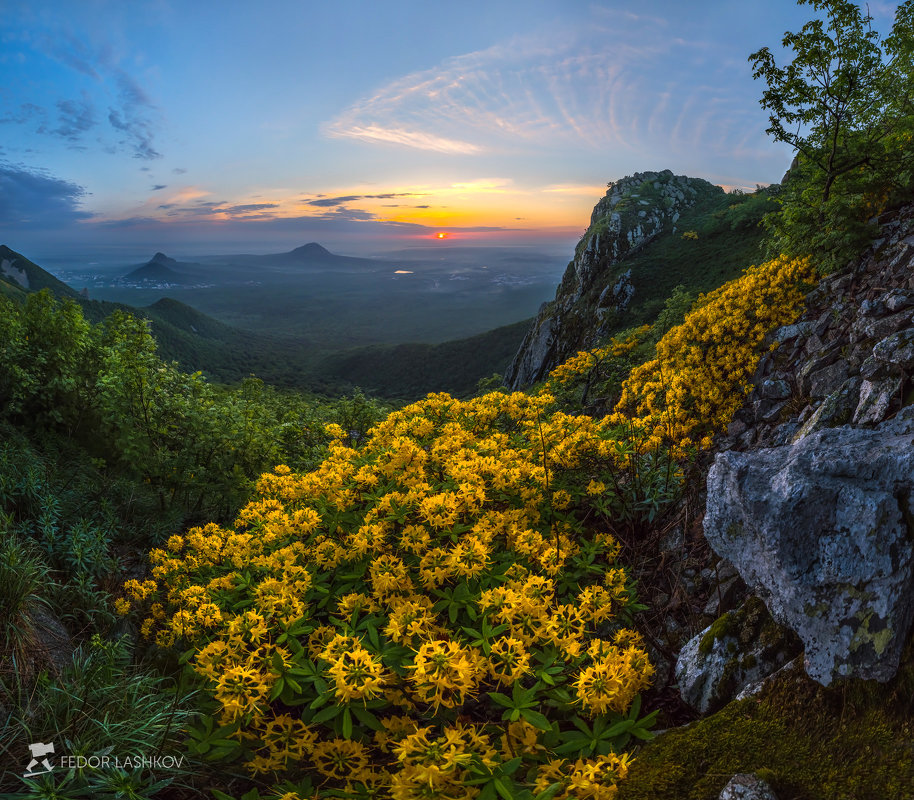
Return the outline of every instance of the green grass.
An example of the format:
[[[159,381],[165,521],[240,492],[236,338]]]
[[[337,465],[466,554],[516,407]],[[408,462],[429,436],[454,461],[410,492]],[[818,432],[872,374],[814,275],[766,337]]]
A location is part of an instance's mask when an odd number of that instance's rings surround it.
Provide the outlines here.
[[[125,638],[108,641],[96,636],[75,651],[71,661],[59,675],[43,674],[34,684],[7,680],[0,683],[0,694],[5,712],[0,721],[0,796],[22,800],[65,800],[88,797],[104,799],[163,797],[162,791],[174,783],[185,783],[194,773],[186,758],[180,767],[158,770],[146,768],[56,770],[49,774],[27,779],[22,777],[31,742],[54,743],[54,761],[61,756],[108,756],[121,759],[170,755],[179,759],[184,751],[184,729],[191,716],[192,697],[179,689],[172,680],[134,662]]]

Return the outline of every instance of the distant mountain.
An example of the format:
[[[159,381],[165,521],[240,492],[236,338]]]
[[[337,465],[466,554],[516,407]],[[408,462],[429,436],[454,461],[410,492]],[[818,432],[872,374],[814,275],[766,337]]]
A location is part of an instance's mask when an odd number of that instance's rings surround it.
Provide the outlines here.
[[[294,258],[298,260],[312,260],[316,258],[332,257],[333,255],[330,251],[317,243],[313,242],[294,249],[287,254],[290,258]]]
[[[188,267],[193,268],[194,264],[184,264],[158,251],[151,260],[133,270],[121,278],[122,282],[132,284],[140,284],[160,286],[165,284],[180,285],[193,284],[199,282],[199,276],[187,272]]]
[[[76,298],[80,296],[78,292],[20,254],[5,245],[0,245],[0,291],[9,296],[20,296],[24,293],[49,289],[57,296]]]
[[[226,257],[223,261],[236,265],[245,265],[261,267],[290,267],[298,269],[304,268],[317,271],[361,272],[377,270],[392,266],[392,262],[373,259],[336,255],[314,241],[284,253],[259,255],[241,255]]]
[[[271,313],[291,317],[306,307],[311,284],[325,287],[320,299],[324,316],[313,330],[304,324],[293,335],[266,331],[256,325],[246,330],[220,321],[190,305],[138,286],[133,296],[160,298],[146,307],[85,297],[9,247],[0,247],[0,295],[22,302],[30,293],[44,289],[80,305],[87,320],[96,324],[118,310],[149,319],[160,356],[189,372],[200,370],[211,380],[233,384],[252,374],[273,385],[339,395],[360,386],[378,394],[412,400],[434,390],[471,395],[479,380],[503,369],[522,339],[527,323],[516,323],[475,336],[430,344],[398,344],[353,348],[349,343],[353,318],[368,327],[423,311],[430,329],[447,306],[416,302],[416,289],[396,279],[391,266],[402,263],[338,256],[314,243],[272,257],[284,259],[279,266],[216,262],[188,264],[159,253],[130,273],[151,274],[154,279],[170,279],[170,272],[184,276],[187,268],[196,268],[208,283],[225,280],[226,271],[237,286],[240,279],[257,277],[241,294],[250,305],[259,302],[257,292],[273,281],[282,293],[267,294]],[[365,321],[366,298],[386,312]],[[173,289],[184,297],[197,298],[197,288],[188,286]],[[326,347],[328,325],[337,339],[336,349]],[[471,291],[469,298],[474,304],[490,295]],[[289,287],[307,287],[296,295]],[[457,289],[448,298],[464,297]],[[352,317],[352,306],[358,306],[360,313]],[[271,256],[249,256],[255,260]],[[427,286],[422,296],[429,297]]]

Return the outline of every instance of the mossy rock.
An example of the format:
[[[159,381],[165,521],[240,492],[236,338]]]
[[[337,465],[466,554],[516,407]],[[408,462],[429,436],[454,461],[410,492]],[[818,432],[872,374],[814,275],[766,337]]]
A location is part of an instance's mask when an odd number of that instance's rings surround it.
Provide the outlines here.
[[[739,773],[763,774],[782,800],[901,800],[914,797],[914,653],[910,646],[902,669],[893,681],[884,685],[871,681],[845,681],[826,689],[801,674],[776,679],[757,696],[730,704],[716,714],[660,736],[638,754],[626,781],[621,785],[617,800],[716,800],[732,775]]]

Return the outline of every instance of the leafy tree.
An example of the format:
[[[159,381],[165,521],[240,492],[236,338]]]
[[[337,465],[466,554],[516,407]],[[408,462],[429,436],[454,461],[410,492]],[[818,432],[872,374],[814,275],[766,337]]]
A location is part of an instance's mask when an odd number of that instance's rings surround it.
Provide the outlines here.
[[[68,300],[59,303],[47,289],[29,294],[23,305],[0,297],[0,402],[7,416],[27,421],[32,427],[47,430],[61,430],[73,436],[83,423],[92,404],[94,359],[97,350],[94,331],[75,302]]]
[[[779,199],[783,211],[765,218],[772,235],[770,249],[796,256],[814,254],[824,268],[835,268],[861,248],[869,233],[868,220],[910,187],[914,158],[909,144],[914,126],[914,0],[906,0],[897,10],[892,33],[882,41],[872,26],[872,18],[849,0],[797,0],[825,14],[825,19],[809,20],[798,33],[787,32],[781,44],[794,54],[790,63],[780,67],[767,46],[750,55],[754,78],[767,82],[760,103],[770,113],[767,134],[794,147],[797,159]]]

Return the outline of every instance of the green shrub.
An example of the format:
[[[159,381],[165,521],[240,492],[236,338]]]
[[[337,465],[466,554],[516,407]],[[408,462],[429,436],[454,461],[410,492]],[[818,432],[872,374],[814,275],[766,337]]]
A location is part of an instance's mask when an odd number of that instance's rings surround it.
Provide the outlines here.
[[[598,797],[626,774],[631,737],[646,738],[653,715],[642,718],[638,694],[653,672],[637,633],[623,629],[634,597],[617,559],[620,545],[596,520],[617,512],[611,497],[632,492],[625,469],[634,456],[614,429],[587,417],[552,411],[553,397],[493,393],[467,402],[436,394],[388,416],[357,449],[347,445],[348,433],[335,425],[329,456],[315,472],[298,476],[284,466],[262,477],[257,498],[243,509],[231,530],[211,524],[174,537],[152,554],[152,580],[128,582],[129,601],[146,611],[141,631],[160,645],[184,650],[191,669],[203,684],[214,721],[192,731],[195,752],[218,759],[241,759],[251,772],[275,784],[279,773],[297,779],[320,776],[320,797],[368,797],[388,787],[396,798],[472,796],[530,798],[546,789],[563,798]],[[652,508],[627,509],[650,516]]]

